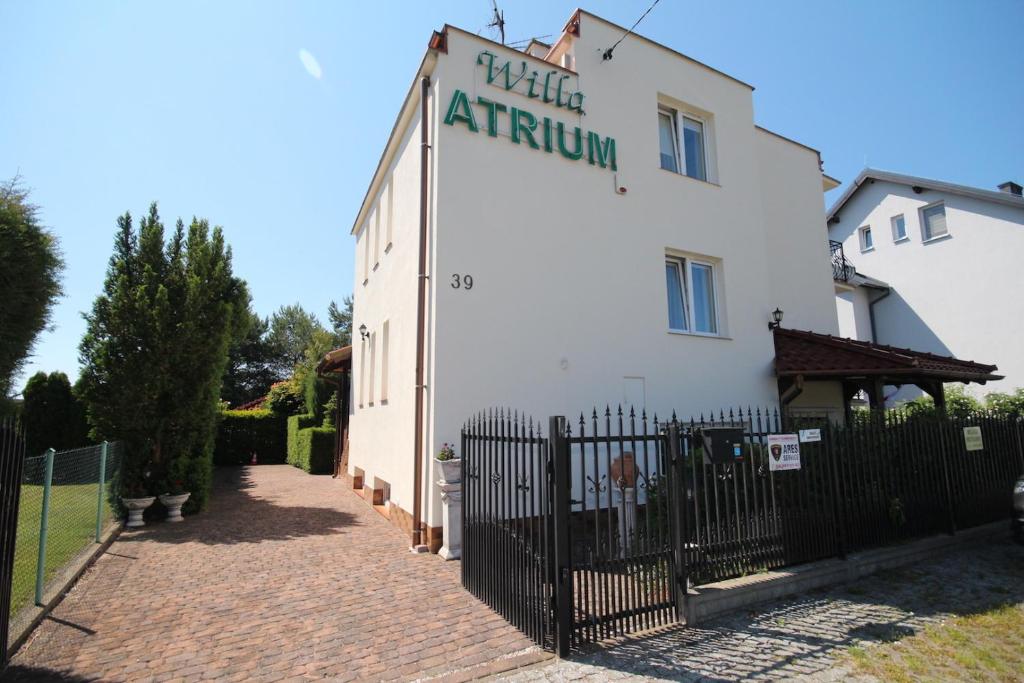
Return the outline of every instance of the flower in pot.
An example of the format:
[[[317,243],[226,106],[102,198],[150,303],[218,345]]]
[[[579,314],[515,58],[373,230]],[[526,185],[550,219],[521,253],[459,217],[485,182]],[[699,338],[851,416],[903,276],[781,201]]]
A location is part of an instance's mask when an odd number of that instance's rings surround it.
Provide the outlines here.
[[[457,458],[453,444],[444,443],[441,449],[435,458],[440,467],[444,483],[458,483],[461,479],[461,460]]]
[[[183,459],[172,462],[163,487],[164,492],[159,497],[161,503],[168,510],[167,522],[182,522],[181,506],[189,499],[191,493],[186,490],[185,477],[185,468],[186,464]]]
[[[149,493],[149,471],[139,471],[137,472],[126,472],[123,479],[121,500],[128,512],[128,520],[126,526],[132,528],[144,526],[143,514],[146,509],[152,505],[156,498]]]

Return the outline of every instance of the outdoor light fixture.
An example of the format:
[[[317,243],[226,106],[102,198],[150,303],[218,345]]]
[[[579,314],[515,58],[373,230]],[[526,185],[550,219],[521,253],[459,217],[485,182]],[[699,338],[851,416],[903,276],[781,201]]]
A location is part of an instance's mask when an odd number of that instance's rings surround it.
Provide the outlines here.
[[[782,310],[777,307],[772,313],[772,321],[768,323],[769,330],[773,330],[780,327],[784,314]]]
[[[359,332],[363,341],[366,341],[369,335],[366,325],[362,324],[359,328]]]

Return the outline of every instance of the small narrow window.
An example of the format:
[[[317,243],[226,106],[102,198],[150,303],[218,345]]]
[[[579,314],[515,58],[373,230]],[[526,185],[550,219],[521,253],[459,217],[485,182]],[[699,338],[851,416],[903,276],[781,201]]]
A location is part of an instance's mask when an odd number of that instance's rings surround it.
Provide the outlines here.
[[[368,389],[368,405],[374,406],[375,377],[376,361],[376,332],[370,334],[369,345],[370,357],[369,362],[370,366],[369,370]]]
[[[684,332],[688,330],[686,306],[687,296],[685,290],[685,280],[682,268],[682,261],[675,259],[667,259],[665,264],[666,272],[666,281],[668,300],[669,329],[673,331],[680,331]]]
[[[924,241],[930,240],[948,234],[948,230],[944,205],[940,203],[932,206],[926,207],[922,210],[922,237]]]
[[[389,321],[385,321],[382,326],[381,331],[381,365],[380,388],[380,396],[382,404],[388,400],[389,351]]]
[[[701,180],[707,180],[706,168],[705,147],[704,125],[701,121],[688,117],[683,117],[683,133],[686,167],[685,172],[687,176]]]
[[[358,404],[361,409],[363,407],[364,403],[366,376],[366,357],[367,345],[365,339],[361,342],[360,351],[359,387],[359,397]]]
[[[364,276],[363,284],[366,285],[368,282],[370,270],[370,224],[369,220],[364,225],[362,230],[361,237],[364,244],[363,272]]]
[[[660,160],[661,168],[674,172],[679,172],[679,166],[677,158],[677,152],[676,133],[674,117],[674,113],[664,110],[659,110],[659,132]]]
[[[873,250],[873,240],[870,226],[864,226],[859,229],[860,248],[862,252]]]
[[[389,252],[392,246],[393,236],[394,212],[394,175],[393,173],[388,184],[387,191],[387,209],[386,232],[386,238],[385,253]]]
[[[892,217],[891,221],[892,225],[893,238],[896,243],[907,239],[906,229],[904,216],[901,214],[896,216]]]
[[[373,227],[373,235],[374,243],[373,248],[374,262],[373,269],[375,270],[379,267],[380,244],[380,207],[379,202],[371,218]]]

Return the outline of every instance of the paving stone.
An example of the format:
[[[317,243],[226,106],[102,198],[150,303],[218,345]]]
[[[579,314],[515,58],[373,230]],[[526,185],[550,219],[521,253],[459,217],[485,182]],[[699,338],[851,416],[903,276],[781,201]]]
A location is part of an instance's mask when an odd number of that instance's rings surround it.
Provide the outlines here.
[[[443,646],[482,627],[488,642],[488,659],[534,648],[532,642],[461,588],[458,563],[408,552],[408,538],[338,480],[304,473],[292,467],[268,465],[217,471],[210,509],[179,524],[155,523],[136,531],[126,531],[92,567],[16,655],[4,680],[44,680],[58,678],[115,681],[196,679],[214,674],[222,680],[285,680],[289,679],[380,680],[386,672],[408,681],[425,671],[457,671],[477,664],[480,652],[445,651]]]

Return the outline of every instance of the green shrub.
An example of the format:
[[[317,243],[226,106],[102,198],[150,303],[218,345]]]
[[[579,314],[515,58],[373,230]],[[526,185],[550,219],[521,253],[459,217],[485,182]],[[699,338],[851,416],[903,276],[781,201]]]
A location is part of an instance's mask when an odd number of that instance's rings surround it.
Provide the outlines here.
[[[334,429],[319,427],[308,427],[294,430],[295,437],[289,441],[289,463],[311,474],[328,474],[333,473]]]
[[[315,416],[306,414],[302,414],[290,416],[287,420],[287,433],[286,462],[290,464],[295,464],[297,457],[297,451],[298,435],[299,431],[312,427],[318,426]]]
[[[237,465],[250,463],[254,451],[260,464],[281,464],[286,462],[286,429],[285,418],[268,410],[242,411],[222,411],[218,428],[214,456],[214,465]]]

